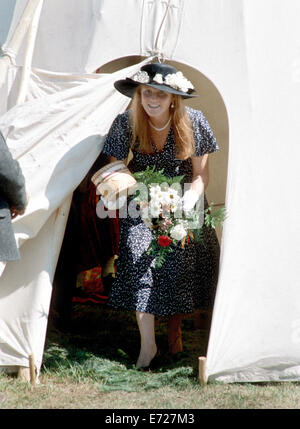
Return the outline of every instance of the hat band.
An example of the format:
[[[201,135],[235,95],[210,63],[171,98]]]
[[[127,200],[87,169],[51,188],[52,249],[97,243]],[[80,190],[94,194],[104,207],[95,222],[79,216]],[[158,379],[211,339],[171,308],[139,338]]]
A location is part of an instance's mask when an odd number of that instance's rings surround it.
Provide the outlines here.
[[[193,84],[179,71],[175,73],[171,73],[164,76],[157,72],[151,81],[149,74],[145,71],[139,71],[131,78],[136,82],[141,84],[154,83],[168,86],[176,90],[186,93],[190,90],[194,90]]]

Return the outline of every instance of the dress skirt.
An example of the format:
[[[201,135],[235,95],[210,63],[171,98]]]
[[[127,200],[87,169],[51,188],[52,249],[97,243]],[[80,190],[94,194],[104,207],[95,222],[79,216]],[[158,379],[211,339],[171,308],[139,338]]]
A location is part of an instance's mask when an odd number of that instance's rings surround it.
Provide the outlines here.
[[[136,310],[161,316],[176,314],[186,314],[191,313],[198,309],[208,310],[212,308],[217,284],[219,257],[219,244],[215,231],[211,228],[204,227],[204,242],[196,242],[190,241],[183,250],[180,245],[173,246],[173,251],[167,254],[166,262],[159,268],[155,268],[155,260],[153,256],[147,254],[147,250],[152,240],[151,231],[144,223],[140,217],[136,218],[127,217],[119,219],[120,231],[119,253],[116,276],[108,303],[115,308]]]

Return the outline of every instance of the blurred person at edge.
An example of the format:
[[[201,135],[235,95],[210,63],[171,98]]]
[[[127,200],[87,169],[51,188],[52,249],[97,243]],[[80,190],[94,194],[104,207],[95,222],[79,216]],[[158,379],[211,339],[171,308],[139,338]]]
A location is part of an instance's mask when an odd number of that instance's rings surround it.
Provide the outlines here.
[[[25,180],[18,162],[14,160],[11,154],[4,138],[0,130],[0,276],[2,273],[6,262],[20,259],[20,255],[15,238],[11,220],[24,213],[27,203],[27,197],[25,187]]]

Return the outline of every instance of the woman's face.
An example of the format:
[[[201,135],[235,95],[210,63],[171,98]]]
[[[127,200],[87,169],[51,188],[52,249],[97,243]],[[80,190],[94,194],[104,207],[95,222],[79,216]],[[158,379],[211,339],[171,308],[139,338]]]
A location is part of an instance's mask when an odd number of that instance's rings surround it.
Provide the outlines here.
[[[172,94],[150,87],[146,86],[141,86],[141,103],[144,109],[149,116],[153,118],[160,119],[168,119],[170,110],[170,106],[173,100]]]

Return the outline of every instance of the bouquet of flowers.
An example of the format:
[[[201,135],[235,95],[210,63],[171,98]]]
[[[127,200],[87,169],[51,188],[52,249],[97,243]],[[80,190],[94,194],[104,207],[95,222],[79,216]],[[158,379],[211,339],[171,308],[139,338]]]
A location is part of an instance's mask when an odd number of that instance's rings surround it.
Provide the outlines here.
[[[212,212],[213,204],[204,210],[199,210],[198,203],[195,208],[187,212],[183,210],[182,197],[182,189],[180,184],[184,176],[177,176],[173,178],[168,178],[163,174],[163,170],[156,170],[154,166],[151,170],[148,166],[145,171],[138,172],[134,174],[138,184],[134,197],[139,206],[142,219],[151,231],[153,237],[147,253],[155,256],[155,267],[158,268],[162,267],[168,253],[173,251],[175,246],[179,245],[183,248],[190,243],[191,240],[200,241],[204,238],[202,229],[203,223],[214,228],[225,220],[225,208],[220,208]]]

